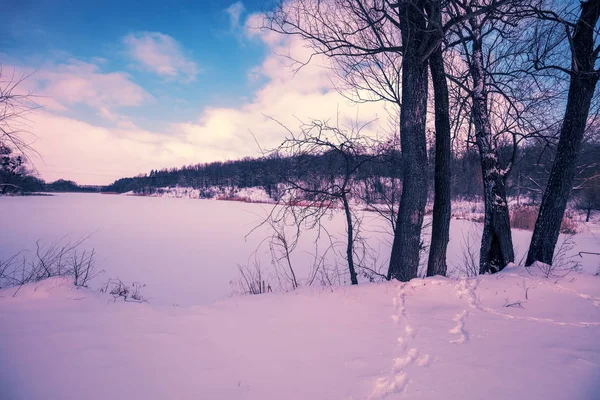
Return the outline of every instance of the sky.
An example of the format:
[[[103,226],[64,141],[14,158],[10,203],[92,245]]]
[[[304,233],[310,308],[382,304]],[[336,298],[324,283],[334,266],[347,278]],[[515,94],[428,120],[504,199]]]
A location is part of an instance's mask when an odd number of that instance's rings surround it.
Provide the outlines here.
[[[303,120],[330,119],[352,122],[387,119],[383,106],[376,104],[354,105],[335,90],[336,75],[332,74],[329,60],[317,58],[297,72],[289,58],[307,60],[312,51],[300,40],[260,29],[263,13],[275,5],[273,0],[237,1],[146,1],[142,3],[126,0],[97,2],[58,0],[4,0],[3,11],[5,23],[0,27],[0,62],[3,80],[27,77],[18,87],[20,93],[32,93],[38,108],[28,115],[21,129],[30,133],[28,139],[38,154],[31,159],[40,177],[48,181],[64,178],[83,184],[107,184],[121,177],[134,176],[156,169],[256,156],[280,143],[288,133],[276,121],[295,131]]]

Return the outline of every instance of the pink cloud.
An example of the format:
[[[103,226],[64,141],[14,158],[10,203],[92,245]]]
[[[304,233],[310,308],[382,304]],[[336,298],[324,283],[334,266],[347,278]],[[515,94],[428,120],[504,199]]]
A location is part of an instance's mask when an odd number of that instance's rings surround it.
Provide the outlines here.
[[[14,70],[17,75],[30,75],[23,83],[23,88],[35,94],[36,102],[48,109],[56,111],[64,111],[75,105],[82,104],[98,109],[109,109],[138,106],[152,100],[152,96],[142,88],[133,82],[127,73],[119,72],[103,73],[97,65],[71,59],[65,63],[53,64],[47,64],[36,70],[29,68],[9,66],[4,70]]]
[[[190,82],[194,80],[199,71],[197,64],[185,57],[181,46],[178,42],[168,35],[157,32],[139,32],[127,35],[123,41],[127,48],[128,55],[145,69],[167,79],[174,79],[186,82]]]

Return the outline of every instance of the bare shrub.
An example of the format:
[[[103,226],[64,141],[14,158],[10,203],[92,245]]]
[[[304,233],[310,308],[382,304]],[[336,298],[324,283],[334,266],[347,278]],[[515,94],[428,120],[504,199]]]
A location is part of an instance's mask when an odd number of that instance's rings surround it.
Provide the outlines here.
[[[538,262],[534,263],[542,273],[545,278],[552,278],[563,277],[571,272],[575,272],[581,270],[581,263],[575,258],[579,254],[572,254],[576,244],[574,238],[574,234],[569,235],[565,235],[559,238],[553,259],[553,263],[549,264]]]
[[[268,240],[268,243],[271,255],[272,262],[279,280],[283,279],[291,284],[293,289],[299,288],[299,283],[291,259],[292,252],[296,249],[300,235],[299,229],[295,233],[291,238],[286,232],[286,217],[284,214],[283,218],[270,218],[266,220],[272,231],[272,234]],[[254,264],[261,265],[255,261]]]
[[[360,236],[355,239],[356,243],[354,247],[355,255],[357,262],[357,271],[362,278],[370,282],[380,282],[388,279],[386,273],[389,262],[389,258],[385,258],[381,259],[380,255],[384,252],[381,248],[381,244],[377,249],[370,246],[366,237]]]
[[[117,299],[121,298],[125,301],[132,302],[148,302],[146,298],[141,294],[141,290],[147,285],[137,282],[125,283],[116,277],[115,279],[110,279],[100,287],[100,292],[110,294],[115,302]]]
[[[249,294],[254,295],[272,292],[271,285],[265,281],[265,277],[259,261],[255,260],[251,263],[242,265],[240,264],[237,265],[240,276],[237,280],[237,282],[230,282],[236,285],[241,294]]]
[[[340,266],[335,260],[332,264],[323,264],[317,271],[316,279],[319,284],[324,287],[336,286],[340,286],[346,284],[346,273],[345,268]]]
[[[478,238],[472,230],[470,230],[466,233],[463,232],[463,240],[461,246],[461,263],[457,266],[455,268],[460,276],[471,277],[477,276],[479,273],[479,265],[478,256],[476,248]]]
[[[344,259],[346,254],[340,250],[346,244],[330,234],[320,221],[328,210],[287,204],[268,211],[266,217],[259,215],[261,222],[246,235],[252,235],[260,227],[268,227],[269,234],[257,246],[246,263],[237,265],[238,277],[230,282],[232,289],[232,295],[249,294],[259,294],[277,291],[291,291],[303,286],[317,285],[325,287],[348,284],[350,276],[339,260]],[[357,270],[360,276],[370,281],[382,280],[386,277],[380,272],[384,265],[378,265],[376,252],[366,246],[366,238],[360,237],[360,220],[356,220],[354,255],[356,262]],[[305,230],[315,232],[315,237],[311,239],[313,251],[304,251],[302,257],[293,255]],[[270,263],[266,266],[261,264],[259,260],[262,255],[270,255]],[[329,210],[330,216],[338,210]],[[312,215],[317,212],[318,216]],[[374,266],[370,268],[365,265]]]
[[[40,281],[52,277],[63,276],[72,278],[75,286],[87,287],[90,281],[103,272],[97,269],[95,261],[95,250],[82,250],[81,248],[89,235],[72,242],[68,237],[64,237],[48,246],[44,246],[37,240],[35,252],[22,251],[10,257],[4,261],[0,261],[0,288],[13,287]]]

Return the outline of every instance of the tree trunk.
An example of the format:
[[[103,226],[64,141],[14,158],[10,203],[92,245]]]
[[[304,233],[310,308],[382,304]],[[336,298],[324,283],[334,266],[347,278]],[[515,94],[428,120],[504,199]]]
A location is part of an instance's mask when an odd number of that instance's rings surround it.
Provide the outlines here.
[[[476,134],[476,142],[479,149],[484,190],[485,214],[483,232],[480,251],[480,274],[499,271],[509,263],[514,261],[514,253],[510,228],[510,223],[508,207],[506,199],[506,191],[504,177],[505,173],[501,170],[492,132],[489,117],[487,101],[487,91],[485,85],[485,73],[482,49],[482,40],[480,28],[475,21],[473,28],[472,54],[469,69],[473,81],[472,102],[472,116]]]
[[[594,52],[594,29],[600,16],[600,0],[593,0],[582,3],[581,15],[574,29],[571,45],[572,51],[572,64],[569,90],[566,108],[555,158],[543,197],[526,261],[527,267],[537,261],[548,264],[552,263],[553,255],[560,231],[560,227],[567,203],[574,181],[576,169],[576,159],[580,149],[586,125],[592,99],[598,79],[594,66],[596,59]]]
[[[419,262],[422,226],[427,196],[427,174],[426,121],[428,85],[428,75],[427,60],[423,61],[418,51],[426,32],[426,24],[422,11],[422,4],[412,4],[402,3],[400,12],[404,16],[401,20],[401,30],[404,49],[402,68],[402,103],[400,113],[400,134],[403,168],[402,190],[387,279],[394,278],[404,282],[417,277]]]
[[[351,284],[356,285],[358,284],[357,276],[354,265],[353,258],[353,228],[352,217],[349,205],[345,194],[342,194],[342,199],[346,218],[347,228],[347,246],[346,250],[348,266],[350,274]]]
[[[430,56],[429,63],[434,92],[435,124],[435,165],[434,188],[434,201],[431,240],[427,271],[427,276],[441,275],[445,276],[447,272],[446,256],[449,239],[449,233],[451,214],[451,142],[448,91],[441,45]]]

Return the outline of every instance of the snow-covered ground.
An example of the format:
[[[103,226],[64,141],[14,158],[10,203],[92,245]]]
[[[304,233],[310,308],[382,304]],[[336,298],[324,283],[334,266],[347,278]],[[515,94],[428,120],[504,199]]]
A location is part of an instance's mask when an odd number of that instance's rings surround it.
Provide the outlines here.
[[[0,231],[0,260],[41,241],[49,244],[68,234],[74,238],[93,233],[86,245],[97,250],[99,267],[106,271],[88,289],[76,288],[62,277],[0,291],[0,400],[109,399],[334,399],[507,399],[592,400],[600,397],[600,277],[594,275],[600,262],[597,256],[578,257],[578,251],[599,251],[600,233],[597,223],[584,224],[563,257],[566,266],[580,261],[582,271],[548,279],[538,268],[509,267],[499,274],[469,278],[456,277],[464,268],[465,243],[471,242],[475,259],[482,225],[466,220],[453,220],[448,257],[455,277],[418,279],[405,284],[396,282],[364,283],[356,287],[302,287],[294,292],[230,297],[238,263],[244,263],[267,234],[266,229],[244,238],[271,206],[236,202],[88,194],[62,194],[57,196],[0,198],[3,225],[12,228]],[[149,303],[122,302],[96,290],[109,277],[143,282]],[[387,254],[389,237],[380,219],[367,214],[363,225],[372,244]],[[518,260],[525,254],[531,233],[514,229],[513,236]],[[311,236],[293,254],[299,269],[310,259]],[[343,219],[337,214],[328,222],[330,231],[343,236]],[[270,265],[268,250],[256,254],[263,264]]]
[[[230,298],[209,306],[177,307],[111,301],[111,297],[86,289],[77,289],[59,277],[22,287],[14,297],[15,288],[0,290],[0,392],[6,400],[123,399],[224,399],[314,399],[503,399],[596,400],[600,392],[600,276],[576,275],[556,280],[533,276],[516,266],[497,275],[468,279],[431,278],[414,280],[406,284],[391,282],[328,289],[304,288],[294,292]]]
[[[254,204],[241,202],[116,195],[84,194],[59,194],[54,196],[0,197],[0,209],[2,213],[2,225],[11,227],[0,231],[0,260],[5,260],[10,256],[24,249],[34,250],[37,239],[43,245],[48,245],[67,235],[73,240],[91,234],[83,248],[95,248],[98,268],[106,271],[92,282],[91,287],[96,288],[110,278],[141,282],[146,285],[143,292],[152,304],[189,306],[210,303],[230,296],[233,290],[231,282],[239,276],[237,264],[247,264],[252,254],[270,232],[265,226],[246,236],[262,219],[273,206],[266,204]],[[464,252],[469,242],[473,251],[473,257],[477,258],[482,225],[468,220],[452,219],[448,263],[455,277],[465,267]],[[568,253],[588,271],[595,274],[600,263],[600,257],[591,255],[577,256],[578,251],[597,252],[600,247],[600,224],[583,225],[582,232],[574,237],[574,247]],[[371,213],[366,213],[363,224],[364,234],[373,248],[380,250],[379,264],[386,266],[391,236],[383,220]],[[303,277],[312,260],[314,234],[306,233],[292,256],[293,263]],[[520,230],[512,230],[517,262],[525,255],[530,238],[531,232]],[[329,231],[340,239],[344,237],[344,217],[340,214],[324,219]],[[264,268],[269,268],[272,260],[267,244],[263,243],[257,257]],[[460,205],[457,209],[468,209],[469,205]],[[428,237],[426,227],[424,239]]]

